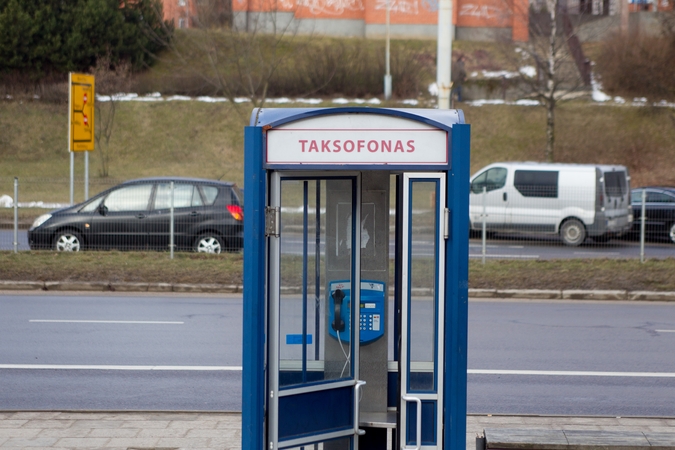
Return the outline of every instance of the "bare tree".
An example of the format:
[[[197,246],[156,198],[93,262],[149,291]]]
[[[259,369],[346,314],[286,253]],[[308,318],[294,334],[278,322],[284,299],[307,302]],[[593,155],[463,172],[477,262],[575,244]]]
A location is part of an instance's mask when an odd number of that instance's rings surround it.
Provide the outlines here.
[[[530,9],[529,22],[529,41],[518,44],[514,54],[512,45],[508,46],[511,55],[506,58],[511,69],[518,74],[515,80],[522,95],[538,100],[546,111],[546,145],[544,151],[544,159],[549,162],[555,161],[555,120],[556,108],[559,102],[576,97],[580,90],[588,88],[591,83],[590,62],[585,58],[577,34],[578,26],[573,23],[563,0],[545,0],[538,12],[535,7]]]
[[[97,96],[100,98],[95,101],[96,116],[95,137],[100,163],[99,172],[100,177],[108,177],[110,172],[110,163],[113,152],[110,143],[113,132],[115,119],[118,103],[119,93],[128,91],[130,86],[131,66],[128,61],[121,61],[113,65],[110,51],[105,56],[98,58],[96,65],[91,71],[95,77]]]

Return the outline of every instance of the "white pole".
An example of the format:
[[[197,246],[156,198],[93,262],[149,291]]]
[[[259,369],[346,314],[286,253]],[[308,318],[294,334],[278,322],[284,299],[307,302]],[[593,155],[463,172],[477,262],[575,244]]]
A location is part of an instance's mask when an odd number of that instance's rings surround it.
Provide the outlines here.
[[[437,64],[438,109],[450,109],[451,75],[452,37],[454,31],[452,21],[452,0],[439,0],[438,23]]]
[[[84,180],[84,201],[88,200],[89,196],[88,188],[89,182],[89,151],[85,151],[85,159]]]
[[[175,182],[171,181],[170,186],[170,190],[171,194],[170,195],[171,198],[170,203],[170,232],[169,230],[170,236],[170,259],[174,259],[174,183]]]
[[[482,264],[485,265],[486,255],[486,216],[487,218],[486,209],[486,186],[483,186],[482,203]]]
[[[387,0],[386,5],[386,56],[385,54],[386,71],[384,79],[384,94],[385,100],[391,99],[392,91],[392,80],[390,70],[390,10],[391,0]]]
[[[641,199],[641,216],[640,221],[641,219],[640,228],[640,260],[643,264],[645,260],[644,256],[645,238],[645,231],[646,219],[645,215],[646,203],[646,190],[643,189]]]
[[[13,245],[14,249],[14,253],[18,253],[18,179],[16,176],[14,179],[14,197],[13,201],[14,213],[14,240]]]
[[[72,72],[70,72],[69,75],[68,89],[69,93],[68,97],[69,101],[68,108],[68,150],[70,154],[70,205],[74,205],[74,155],[70,148],[72,128]]]

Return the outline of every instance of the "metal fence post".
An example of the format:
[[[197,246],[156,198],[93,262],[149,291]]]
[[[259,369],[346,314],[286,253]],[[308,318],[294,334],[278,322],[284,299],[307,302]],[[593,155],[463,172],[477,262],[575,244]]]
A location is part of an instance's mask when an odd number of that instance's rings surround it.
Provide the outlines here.
[[[170,186],[170,198],[171,196],[170,205],[170,231],[169,229],[170,237],[170,259],[174,259],[174,183],[175,182],[171,181]]]
[[[486,259],[486,216],[487,218],[486,211],[486,186],[483,186],[482,201],[482,263],[484,266]]]
[[[644,256],[645,248],[645,223],[646,217],[645,219],[646,199],[646,190],[643,188],[641,198],[641,216],[640,221],[641,219],[640,228],[640,259],[641,263],[645,263],[645,254]]]
[[[14,253],[18,253],[18,179],[16,176],[14,179],[14,198],[13,202],[14,212],[13,235],[13,243]]]

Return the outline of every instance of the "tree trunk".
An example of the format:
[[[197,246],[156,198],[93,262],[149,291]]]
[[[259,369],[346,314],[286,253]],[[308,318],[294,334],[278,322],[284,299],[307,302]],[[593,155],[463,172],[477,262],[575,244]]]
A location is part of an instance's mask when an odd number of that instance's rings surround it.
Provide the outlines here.
[[[555,131],[555,108],[556,104],[554,100],[550,99],[546,103],[546,110],[547,114],[546,125],[546,147],[545,156],[546,162],[554,162]]]

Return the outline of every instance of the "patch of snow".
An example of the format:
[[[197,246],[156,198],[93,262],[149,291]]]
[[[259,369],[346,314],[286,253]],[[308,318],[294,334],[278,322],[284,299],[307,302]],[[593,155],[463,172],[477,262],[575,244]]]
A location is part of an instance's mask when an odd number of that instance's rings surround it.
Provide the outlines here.
[[[241,104],[239,103],[246,103],[251,101],[250,98],[246,97],[237,97],[234,99],[235,103]]]
[[[531,66],[524,66],[519,69],[520,73],[530,78],[534,78],[536,76],[537,72],[535,67]]]
[[[182,95],[172,95],[174,96],[167,97],[166,100],[169,101],[191,101],[192,99],[191,97]]]
[[[222,97],[217,97],[201,96],[196,98],[197,101],[201,102],[214,103],[221,102],[225,102],[229,101],[226,98]]]
[[[497,99],[491,100],[485,99],[483,100],[479,100],[471,101],[467,102],[467,104],[478,107],[485,105],[502,105],[507,103],[503,100],[499,100]]]
[[[438,85],[435,83],[431,83],[428,88],[428,92],[433,96],[438,96],[439,91],[438,89]]]
[[[592,96],[593,101],[600,102],[607,102],[613,98],[603,92],[602,91],[602,86],[600,82],[591,74]]]
[[[478,76],[478,72],[474,71],[475,72],[471,72],[470,77],[474,78]]]
[[[508,78],[506,79],[514,78],[519,76],[519,73],[502,70],[500,71],[490,71],[482,70],[482,74],[484,78]]]
[[[662,107],[675,108],[675,103],[668,102],[664,100],[661,100],[661,101],[655,104],[655,106],[660,107]]]
[[[0,207],[10,208],[14,206],[13,198],[7,195],[1,195],[0,198]]]
[[[520,106],[539,106],[540,102],[536,100],[528,99],[519,99],[521,100],[517,100],[514,104]]]
[[[615,103],[620,104],[625,104],[626,102],[626,100],[619,96],[615,96],[613,100],[614,100]]]
[[[402,103],[408,105],[412,105],[414,106],[419,104],[418,100],[414,99],[409,99],[407,100],[403,100]]]
[[[322,103],[323,100],[319,99],[296,99],[296,102],[306,103],[309,104],[318,104]]]

